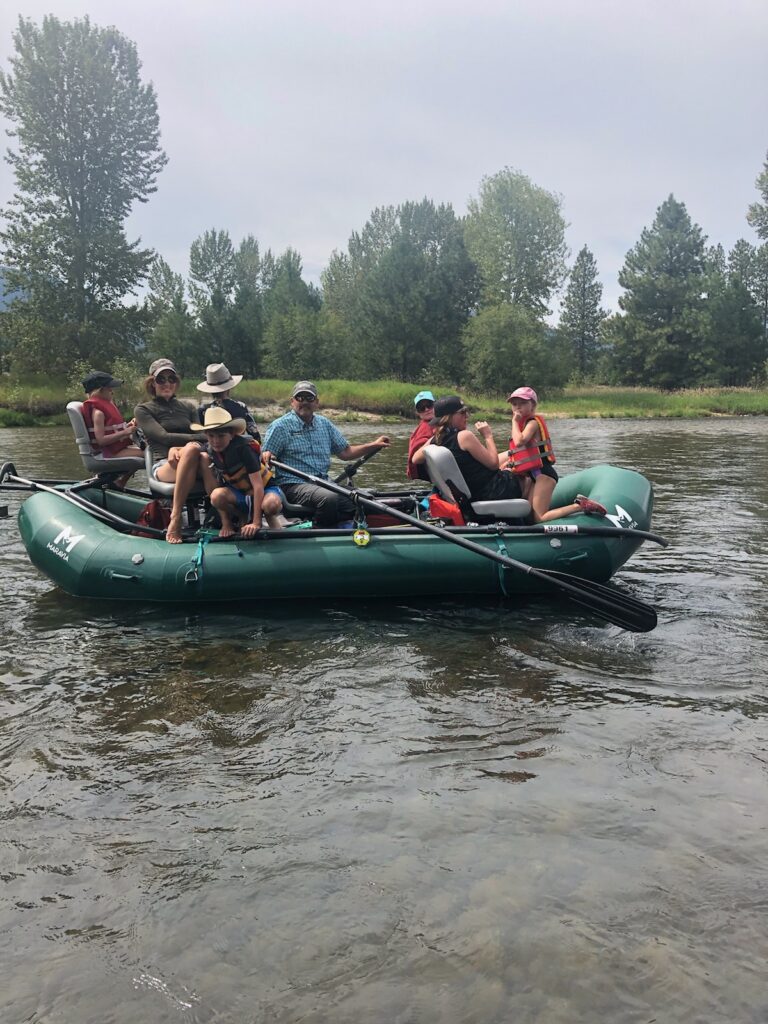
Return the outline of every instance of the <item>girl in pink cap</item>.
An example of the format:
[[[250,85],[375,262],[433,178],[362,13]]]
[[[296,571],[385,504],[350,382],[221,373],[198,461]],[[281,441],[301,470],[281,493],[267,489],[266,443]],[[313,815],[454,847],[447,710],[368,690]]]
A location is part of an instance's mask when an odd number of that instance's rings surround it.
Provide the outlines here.
[[[501,463],[515,474],[528,475],[532,480],[532,486],[527,495],[531,505],[534,522],[546,522],[580,512],[584,512],[604,516],[607,510],[601,503],[579,494],[573,503],[559,508],[550,509],[551,498],[559,476],[554,468],[555,458],[551,439],[546,422],[536,411],[538,400],[536,392],[531,387],[523,386],[512,392],[507,400],[512,406],[513,413],[510,446],[506,459],[502,456]]]

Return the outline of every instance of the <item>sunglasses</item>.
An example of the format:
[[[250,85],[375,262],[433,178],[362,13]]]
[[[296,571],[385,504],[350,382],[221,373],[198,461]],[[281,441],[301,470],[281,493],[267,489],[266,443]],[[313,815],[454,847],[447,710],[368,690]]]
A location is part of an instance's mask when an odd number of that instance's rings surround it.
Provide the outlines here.
[[[159,375],[156,379],[156,383],[161,384],[167,384],[178,383],[179,379],[175,376],[171,375]]]
[[[208,429],[204,431],[205,435],[210,438],[222,437],[230,434],[230,429]]]
[[[300,402],[312,402],[316,400],[315,396],[308,393],[301,393],[293,397]]]
[[[434,409],[434,403],[430,402],[420,402],[416,407],[416,411],[420,413],[425,411],[429,409]]]

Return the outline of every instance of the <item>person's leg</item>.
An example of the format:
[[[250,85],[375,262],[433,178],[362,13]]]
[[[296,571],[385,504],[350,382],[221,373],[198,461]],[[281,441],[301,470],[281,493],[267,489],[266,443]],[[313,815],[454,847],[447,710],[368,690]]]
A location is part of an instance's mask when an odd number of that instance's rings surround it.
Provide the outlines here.
[[[534,482],[533,489],[529,499],[532,507],[532,517],[535,523],[547,522],[569,516],[581,510],[580,505],[576,502],[554,509],[550,509],[552,495],[556,485],[556,480],[541,473]]]
[[[251,522],[260,527],[263,508],[264,496],[264,490],[263,483],[259,477],[253,488],[251,496],[253,517]]]
[[[182,450],[176,470],[172,509],[169,525],[166,532],[166,540],[170,543],[181,543],[181,524],[182,512],[187,498],[197,476],[200,467],[202,451],[199,445],[191,441]]]
[[[216,487],[211,494],[211,503],[218,512],[221,520],[221,528],[219,532],[219,537],[231,537],[234,533],[234,528],[232,517],[237,512],[237,499],[230,487]]]
[[[126,458],[130,457],[143,458],[145,453],[139,448],[134,446],[130,446],[120,451],[114,458]],[[130,479],[136,470],[124,473],[114,481],[113,486],[120,490],[124,489]]]
[[[262,505],[262,512],[270,528],[277,529],[283,528],[287,523],[285,517],[281,515],[282,509],[282,496],[279,489],[273,485],[266,488]]]
[[[289,502],[302,505],[311,508],[316,526],[323,528],[335,528],[340,520],[354,518],[355,508],[351,500],[336,494],[320,486],[306,483],[292,484],[282,485]]]

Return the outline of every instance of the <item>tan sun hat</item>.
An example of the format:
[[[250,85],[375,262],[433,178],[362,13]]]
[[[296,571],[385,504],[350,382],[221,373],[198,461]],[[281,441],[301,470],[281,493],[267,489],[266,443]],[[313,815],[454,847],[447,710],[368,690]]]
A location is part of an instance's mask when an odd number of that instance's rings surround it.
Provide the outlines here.
[[[198,431],[232,429],[235,434],[243,434],[246,429],[246,423],[244,419],[240,418],[234,418],[223,408],[216,406],[208,406],[205,411],[203,424],[190,424],[191,431]]]
[[[242,381],[243,375],[232,375],[224,363],[216,363],[210,364],[206,367],[206,380],[196,386],[198,390],[207,393],[214,394],[230,390]]]

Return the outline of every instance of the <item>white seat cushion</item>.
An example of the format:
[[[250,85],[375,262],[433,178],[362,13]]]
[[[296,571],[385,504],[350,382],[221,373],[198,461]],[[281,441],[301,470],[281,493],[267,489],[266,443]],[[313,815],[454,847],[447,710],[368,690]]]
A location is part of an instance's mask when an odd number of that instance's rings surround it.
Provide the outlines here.
[[[531,508],[530,503],[524,499],[503,499],[491,501],[476,501],[471,503],[471,507],[476,514],[484,516],[492,516],[498,518],[511,518],[515,519],[524,518],[530,514]]]

